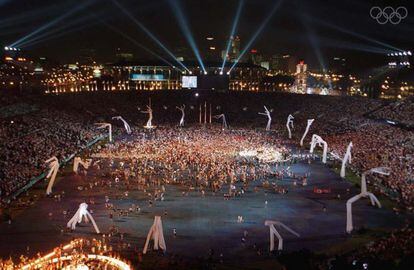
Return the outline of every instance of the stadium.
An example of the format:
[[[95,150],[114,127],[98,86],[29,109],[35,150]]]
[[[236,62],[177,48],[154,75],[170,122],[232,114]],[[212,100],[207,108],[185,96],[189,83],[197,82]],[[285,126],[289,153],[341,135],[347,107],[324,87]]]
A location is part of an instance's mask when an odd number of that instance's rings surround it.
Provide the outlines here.
[[[409,269],[413,262],[414,150],[414,107],[411,82],[410,51],[402,51],[401,66],[385,64],[365,78],[337,69],[309,69],[304,61],[286,55],[278,58],[277,68],[270,67],[271,60],[260,59],[253,45],[264,30],[273,14],[290,7],[276,1],[266,1],[262,3],[270,12],[243,49],[233,30],[225,41],[222,61],[215,59],[215,38],[209,36],[205,39],[207,53],[200,48],[205,45],[190,34],[183,6],[195,12],[205,4],[173,1],[152,4],[142,0],[143,8],[172,11],[194,57],[190,59],[180,50],[169,50],[146,25],[146,16],[133,9],[130,1],[109,1],[101,6],[91,0],[81,4],[72,2],[74,10],[70,11],[6,46],[0,69],[0,131],[0,269]],[[122,16],[112,22],[130,21],[165,52],[158,54],[141,44],[140,48],[155,53],[153,59],[136,59],[117,49],[117,58],[110,62],[98,61],[57,64],[34,59],[43,51],[34,44],[49,44],[48,34],[68,36],[77,24],[90,19],[83,11],[91,7],[96,7],[94,18],[104,11],[117,10]],[[128,31],[119,32],[115,25],[104,20],[99,23],[124,37],[129,44],[136,43]],[[243,1],[232,1],[236,16],[233,25],[244,8],[262,6]],[[25,13],[36,22],[40,14],[54,14],[54,6]],[[78,11],[80,15],[66,31],[60,23]],[[18,14],[0,21],[1,28],[24,19]],[[13,3],[0,3],[13,14]],[[65,40],[58,36],[56,40],[64,46]],[[77,34],[73,39],[83,42]],[[343,65],[344,58],[335,59]],[[69,3],[58,3],[61,8]]]

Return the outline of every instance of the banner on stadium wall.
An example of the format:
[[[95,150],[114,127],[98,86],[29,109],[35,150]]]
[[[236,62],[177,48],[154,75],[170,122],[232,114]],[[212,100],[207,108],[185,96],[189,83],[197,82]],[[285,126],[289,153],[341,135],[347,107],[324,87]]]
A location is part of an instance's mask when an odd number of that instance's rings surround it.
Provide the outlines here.
[[[130,80],[137,81],[164,81],[167,79],[165,79],[163,74],[136,74],[132,73],[134,74],[130,74]]]

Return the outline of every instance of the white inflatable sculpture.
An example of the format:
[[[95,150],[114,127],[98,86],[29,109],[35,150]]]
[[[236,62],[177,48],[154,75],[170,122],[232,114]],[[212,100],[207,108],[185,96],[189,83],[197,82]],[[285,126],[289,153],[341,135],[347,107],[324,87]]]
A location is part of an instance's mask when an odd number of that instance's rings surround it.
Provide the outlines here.
[[[323,144],[323,155],[322,162],[325,163],[326,163],[327,157],[327,152],[328,148],[327,144],[319,135],[313,134],[311,142],[310,151],[310,153],[313,153],[315,146],[317,145],[321,147]]]
[[[275,237],[275,234],[279,241],[278,246],[278,250],[282,250],[283,248],[283,240],[281,236],[277,230],[276,231],[275,225],[279,226],[285,229],[294,235],[298,237],[300,237],[300,235],[296,232],[291,229],[284,224],[278,221],[268,220],[265,221],[265,226],[269,226],[270,234],[270,251],[273,251],[274,249],[274,235]]]
[[[153,248],[154,250],[158,250],[159,248],[165,251],[166,251],[166,246],[164,237],[163,232],[163,228],[161,218],[160,216],[155,216],[153,225],[152,225],[148,234],[146,240],[143,251],[143,254],[146,254],[148,248],[149,240],[153,240],[154,244]]]
[[[350,142],[347,148],[346,152],[342,161],[341,171],[340,172],[340,176],[343,178],[345,178],[346,168],[346,164],[348,161],[350,165],[352,161],[351,158],[351,151],[353,147],[353,143],[351,142]]]
[[[265,110],[265,112],[263,113],[259,112],[258,114],[264,115],[268,117],[268,121],[266,127],[266,131],[269,131],[270,130],[272,118],[271,119],[270,111],[266,108],[268,107],[264,106]]]
[[[147,110],[145,111],[141,111],[141,113],[145,113],[149,115],[149,118],[145,126],[143,127],[146,128],[151,129],[156,127],[152,125],[153,113],[151,106],[147,105]]]
[[[77,223],[81,223],[83,218],[86,223],[90,222],[89,221],[89,219],[90,219],[92,223],[97,234],[101,233],[100,232],[99,229],[96,224],[92,216],[87,209],[88,207],[89,206],[85,203],[81,203],[77,211],[73,217],[71,218],[67,224],[67,227],[73,229],[71,230],[75,230],[76,226]]]
[[[50,178],[49,182],[47,187],[46,194],[49,195],[52,193],[52,188],[54,184],[57,173],[59,169],[59,162],[56,156],[53,156],[53,157],[45,161],[46,165],[47,163],[50,169],[49,172],[46,177],[46,178]]]
[[[97,126],[98,124],[98,129],[101,129],[108,128],[109,137],[109,141],[112,142],[112,125],[109,123],[96,123]]]
[[[293,124],[293,120],[294,118],[290,113],[289,116],[288,115],[286,126],[288,131],[289,137],[290,140],[292,138],[291,131],[291,127],[294,128]]]
[[[183,127],[184,126],[185,112],[185,105],[180,106],[182,107],[178,107],[178,106],[175,108],[181,111],[181,118],[179,124],[180,127]]]
[[[310,127],[314,121],[314,119],[308,119],[307,122],[307,126],[303,135],[300,142],[300,146],[303,146],[303,142],[308,132]]]
[[[79,157],[75,157],[74,159],[73,168],[73,172],[77,173],[78,171],[79,165],[81,165],[86,169],[88,169],[92,162],[92,159],[87,159],[84,161]]]
[[[361,190],[360,194],[356,195],[348,200],[346,204],[347,214],[347,220],[346,229],[347,233],[351,233],[353,229],[352,210],[352,204],[358,200],[362,198],[367,198],[368,196],[370,200],[372,205],[375,206],[376,203],[380,209],[381,205],[379,201],[373,193],[367,191],[366,180],[366,175],[371,173],[375,173],[383,175],[390,175],[390,173],[389,168],[385,167],[377,167],[364,172],[362,175],[361,180]]]
[[[130,126],[123,117],[119,116],[114,116],[116,117],[112,117],[112,119],[119,120],[121,120],[123,122],[125,130],[126,130],[127,134],[131,134],[132,132]]]
[[[225,116],[224,114],[220,114],[220,115],[213,116],[217,119],[223,118],[222,119],[222,125],[223,129],[227,129],[228,127]]]

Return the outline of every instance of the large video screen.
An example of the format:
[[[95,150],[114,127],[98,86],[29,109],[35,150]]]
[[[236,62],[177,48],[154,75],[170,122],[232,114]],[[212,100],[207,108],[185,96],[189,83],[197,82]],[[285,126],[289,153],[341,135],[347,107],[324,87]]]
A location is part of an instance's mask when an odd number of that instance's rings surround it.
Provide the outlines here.
[[[197,88],[197,76],[182,76],[182,88]]]

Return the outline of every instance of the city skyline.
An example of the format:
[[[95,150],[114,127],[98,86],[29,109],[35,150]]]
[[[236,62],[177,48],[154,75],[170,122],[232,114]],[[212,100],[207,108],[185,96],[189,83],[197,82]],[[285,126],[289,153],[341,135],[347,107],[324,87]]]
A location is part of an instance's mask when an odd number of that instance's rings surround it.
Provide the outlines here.
[[[368,14],[373,6],[388,6],[387,1],[377,2],[367,1],[363,3],[357,2],[340,3],[315,1],[271,1],[265,0],[253,1],[245,0],[243,5],[235,34],[240,37],[240,47],[248,52],[253,49],[264,55],[283,54],[291,54],[306,61],[313,68],[327,68],[329,59],[335,56],[346,58],[349,65],[356,69],[373,68],[384,64],[387,53],[391,52],[392,48],[406,50],[410,49],[413,39],[409,34],[413,21],[409,15],[398,24],[379,24]],[[97,61],[103,62],[112,61],[118,47],[123,51],[133,53],[137,59],[154,59],[148,50],[170,61],[174,60],[164,50],[117,7],[114,1],[86,1],[81,5],[73,1],[22,1],[2,1],[0,27],[2,31],[2,45],[6,46],[20,41],[22,49],[38,56],[45,56],[63,62],[76,61],[78,56],[86,50],[93,50]],[[171,1],[180,4],[187,29],[198,48],[201,60],[205,61],[209,56],[209,48],[214,47],[213,57],[220,59],[221,52],[226,47],[237,8],[240,2],[235,0],[223,1],[207,0],[209,1]],[[196,58],[172,11],[170,1],[124,1],[117,2],[123,7],[175,56],[181,49],[191,61]],[[401,1],[392,5],[405,7],[410,12],[409,1]],[[269,14],[271,8],[275,8],[274,14]],[[214,37],[212,41],[206,40],[207,37]],[[360,61],[360,56],[364,56],[364,61]]]

